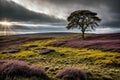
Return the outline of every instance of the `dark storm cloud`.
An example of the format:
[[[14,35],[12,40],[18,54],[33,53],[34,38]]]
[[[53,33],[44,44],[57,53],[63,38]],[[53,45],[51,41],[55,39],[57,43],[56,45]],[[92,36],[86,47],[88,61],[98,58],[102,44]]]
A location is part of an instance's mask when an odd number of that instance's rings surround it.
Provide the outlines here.
[[[120,0],[40,0],[40,3],[41,1],[45,1],[50,3],[57,4],[57,5],[62,5],[62,4],[65,5],[65,4],[82,4],[87,6],[88,5],[88,6],[90,5],[90,6],[94,6],[94,5],[101,5],[101,4],[109,5],[109,7],[115,8],[115,5],[117,8],[119,8],[119,3],[120,3]],[[119,10],[117,9],[117,10]],[[35,0],[34,0],[35,1]],[[113,6],[114,6],[114,7]]]
[[[37,13],[29,10],[23,7],[18,4],[15,3],[11,1],[8,2],[7,0],[0,0],[0,19],[4,18],[8,18],[15,21],[24,21],[39,22],[62,22],[63,20],[55,18],[55,17],[47,15],[41,13]]]
[[[70,6],[75,5],[82,5],[90,7],[95,8],[97,7],[98,11],[99,9],[100,11],[99,6],[106,6],[108,8],[108,12],[105,14],[108,16],[103,16],[103,15],[106,11],[101,12],[100,10],[102,16],[103,22],[102,21],[102,26],[109,27],[120,27],[120,0],[44,0],[42,1],[47,1],[52,4],[66,6],[68,7],[68,10]],[[109,21],[104,21],[104,20],[108,20]],[[110,14],[113,16],[108,15]],[[108,19],[104,19],[106,18],[108,18]],[[110,18],[107,17],[112,17]]]
[[[120,11],[119,7],[120,3],[120,0],[12,0],[7,2],[7,0],[0,0],[0,18],[8,17],[9,18],[13,20],[27,21],[40,22],[55,22],[58,24],[54,24],[52,25],[60,25],[65,26],[66,22],[67,21],[65,21],[67,17],[72,11],[80,9],[88,9],[98,13],[98,16],[102,19],[101,26],[103,27],[120,28]],[[58,23],[58,22],[62,22],[59,24]],[[13,1],[15,2],[10,2]],[[61,19],[58,18],[63,18]],[[64,19],[65,20],[61,20],[63,19]],[[62,23],[64,24],[61,24]]]
[[[101,24],[106,27],[111,27],[112,29],[112,27],[116,28],[120,28],[120,20],[116,21],[108,22]]]
[[[101,19],[102,17],[102,21],[101,26],[104,27],[118,27],[119,29],[120,25],[120,11],[119,6],[120,0],[41,0],[37,1],[39,0],[35,0],[32,2],[38,2],[39,4],[43,3],[43,4],[47,3],[47,5],[50,4],[48,5],[53,5],[55,6],[53,7],[54,9],[54,10],[59,9],[63,9],[62,11],[59,11],[59,15],[60,13],[61,12],[65,12],[65,10],[68,17],[68,14],[71,14],[69,13],[75,10],[82,9],[90,9],[96,11],[98,14],[98,16],[99,14]],[[68,11],[67,11],[64,9],[68,9]],[[55,7],[57,8],[55,8],[54,7]]]

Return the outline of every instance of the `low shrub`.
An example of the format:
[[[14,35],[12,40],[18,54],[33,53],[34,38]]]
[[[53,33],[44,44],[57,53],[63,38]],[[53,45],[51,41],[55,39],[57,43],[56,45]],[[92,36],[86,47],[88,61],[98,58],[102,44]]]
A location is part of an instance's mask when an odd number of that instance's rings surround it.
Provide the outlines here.
[[[29,78],[33,77],[40,78],[44,80],[47,80],[44,78],[48,78],[44,71],[45,70],[40,69],[42,68],[36,67],[32,67],[25,62],[24,61],[12,60],[8,60],[8,61],[2,64],[2,61],[0,61],[0,63],[3,65],[0,65],[0,76],[1,80],[14,80],[14,78],[19,77]]]
[[[46,48],[43,48],[41,52],[38,54],[47,54],[53,52],[55,52],[55,50]]]
[[[0,75],[3,75],[2,74],[2,70],[3,64],[7,63],[7,60],[0,60]],[[0,76],[0,77],[1,77],[2,76]]]
[[[33,76],[39,78],[43,78],[41,79],[48,80],[49,79],[44,70],[41,68],[37,66],[33,66],[29,69],[31,69],[30,72],[30,76],[33,77]]]
[[[8,49],[10,50],[5,50],[0,53],[2,54],[11,53],[15,53],[20,52],[20,49]]]
[[[6,63],[1,66],[0,65],[1,70],[0,73],[1,71],[1,76],[3,80],[8,80],[6,79],[12,80],[16,77],[19,76],[24,77],[28,77],[29,75],[29,73],[30,69],[28,64],[22,61],[12,60],[7,62]]]
[[[79,69],[71,68],[64,68],[58,72],[56,76],[61,79],[68,80],[86,80],[86,75],[85,71]]]
[[[0,60],[0,66],[3,65],[3,64],[9,62],[6,60]]]

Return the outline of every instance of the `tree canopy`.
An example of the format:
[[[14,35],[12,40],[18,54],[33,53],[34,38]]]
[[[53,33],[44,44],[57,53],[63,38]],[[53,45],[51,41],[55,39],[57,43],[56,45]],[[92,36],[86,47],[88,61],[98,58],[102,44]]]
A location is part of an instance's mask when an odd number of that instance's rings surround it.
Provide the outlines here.
[[[84,40],[84,35],[85,31],[89,28],[91,30],[95,30],[96,26],[99,26],[98,22],[102,21],[101,20],[98,16],[97,18],[97,13],[87,10],[79,10],[72,12],[68,17],[67,19],[68,23],[68,24],[66,28],[69,29],[73,28],[71,29],[76,28],[77,28],[81,30],[82,32],[82,37]]]

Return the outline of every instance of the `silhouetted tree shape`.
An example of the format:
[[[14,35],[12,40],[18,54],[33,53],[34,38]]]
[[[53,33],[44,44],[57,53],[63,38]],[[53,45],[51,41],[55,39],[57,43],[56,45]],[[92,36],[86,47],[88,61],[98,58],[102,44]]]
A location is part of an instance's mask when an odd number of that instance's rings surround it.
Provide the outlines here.
[[[67,17],[68,24],[66,28],[68,29],[79,28],[82,32],[82,39],[84,39],[84,35],[86,30],[89,28],[91,30],[95,30],[96,26],[99,26],[98,23],[99,22],[102,20],[98,17],[97,18],[97,13],[87,10],[78,10],[73,12],[72,12],[68,18]]]

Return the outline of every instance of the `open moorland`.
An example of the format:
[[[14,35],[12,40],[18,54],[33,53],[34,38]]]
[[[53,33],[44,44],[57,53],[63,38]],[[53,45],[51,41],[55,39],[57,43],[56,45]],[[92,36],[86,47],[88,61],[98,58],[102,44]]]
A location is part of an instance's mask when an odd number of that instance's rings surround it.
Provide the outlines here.
[[[0,39],[0,80],[120,80],[120,35],[119,33],[113,34],[86,34],[86,36],[85,40],[81,39],[81,34],[75,33],[42,33],[38,34],[21,35],[7,36],[1,36]]]

